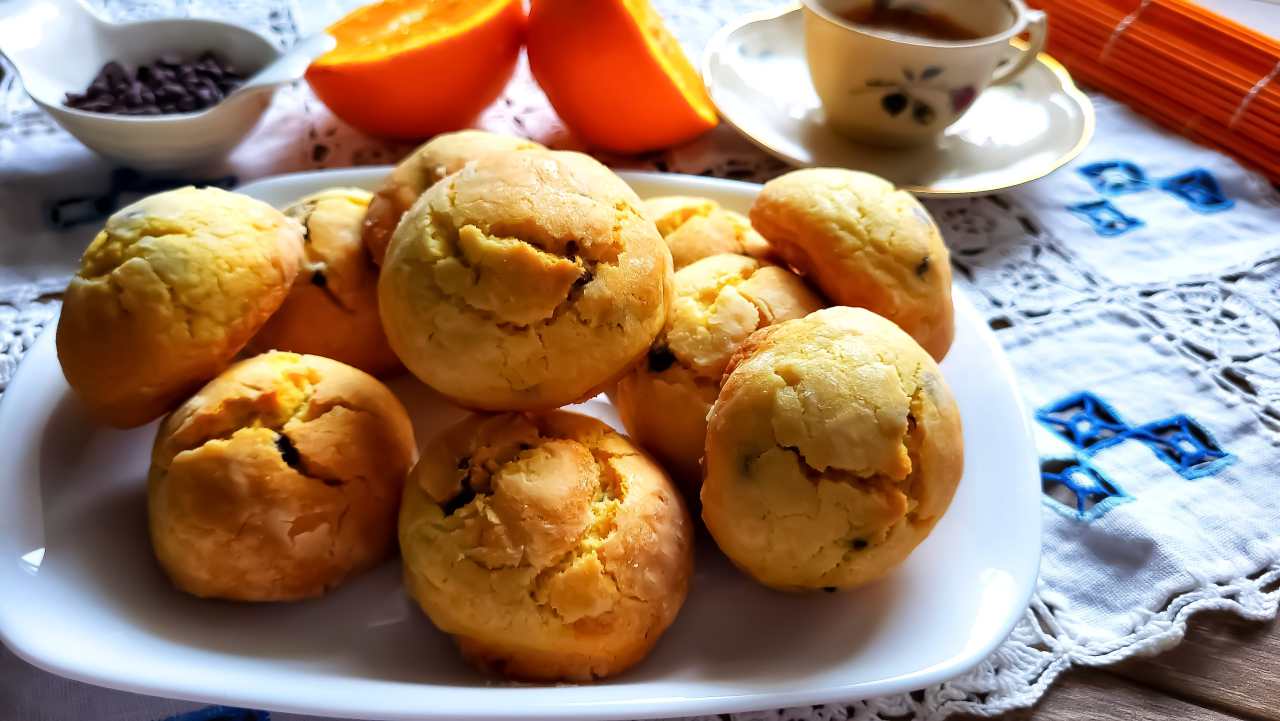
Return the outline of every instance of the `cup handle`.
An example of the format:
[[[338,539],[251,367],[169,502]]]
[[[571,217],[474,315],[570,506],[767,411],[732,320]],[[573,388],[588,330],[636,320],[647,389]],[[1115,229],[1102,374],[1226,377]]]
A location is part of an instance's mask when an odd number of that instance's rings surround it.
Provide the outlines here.
[[[1046,40],[1048,19],[1044,11],[1034,10],[1027,10],[1027,23],[1026,28],[1030,38],[1026,48],[1022,49],[1016,60],[999,66],[994,73],[992,79],[992,84],[1002,84],[1013,79],[1028,67],[1042,50]]]

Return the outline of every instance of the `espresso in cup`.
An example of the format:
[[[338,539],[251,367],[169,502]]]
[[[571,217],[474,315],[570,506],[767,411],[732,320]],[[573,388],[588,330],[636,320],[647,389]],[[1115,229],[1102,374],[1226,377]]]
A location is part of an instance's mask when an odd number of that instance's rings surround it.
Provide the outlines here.
[[[839,133],[857,141],[889,147],[913,146],[933,140],[963,115],[990,84],[1008,82],[1034,61],[1045,40],[1046,22],[1043,12],[1028,10],[1021,0],[803,0],[806,55],[813,84],[822,103],[826,123]],[[1026,30],[1031,42],[1013,58],[1009,41]]]
[[[941,12],[930,12],[916,5],[894,7],[887,3],[873,3],[856,5],[837,15],[843,20],[861,29],[879,31],[929,40],[968,41],[981,38],[982,34]]]

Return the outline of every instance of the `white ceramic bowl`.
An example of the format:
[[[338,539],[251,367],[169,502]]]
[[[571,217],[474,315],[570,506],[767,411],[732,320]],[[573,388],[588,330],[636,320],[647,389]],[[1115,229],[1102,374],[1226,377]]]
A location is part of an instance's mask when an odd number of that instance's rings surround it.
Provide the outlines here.
[[[114,59],[129,68],[150,62],[165,52],[197,54],[210,49],[248,77],[278,58],[281,52],[265,38],[248,29],[217,21],[184,18],[113,24],[105,21],[74,0],[18,0],[0,24],[0,50],[16,67],[27,92],[38,105],[86,146],[109,158],[139,169],[176,169],[195,166],[223,157],[253,128],[268,105],[276,83],[232,95],[215,106],[200,112],[154,116],[125,116],[88,112],[64,106],[65,92],[83,92],[105,63]]]

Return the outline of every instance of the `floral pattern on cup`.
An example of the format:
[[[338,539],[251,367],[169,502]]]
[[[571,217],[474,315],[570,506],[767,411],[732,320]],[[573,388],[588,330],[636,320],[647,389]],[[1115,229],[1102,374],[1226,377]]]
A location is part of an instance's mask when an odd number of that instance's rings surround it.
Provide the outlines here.
[[[950,99],[952,115],[959,115],[969,108],[977,97],[977,90],[972,84],[949,89],[941,82],[935,82],[946,72],[942,66],[929,65],[917,72],[911,68],[902,68],[902,81],[877,78],[867,79],[864,89],[852,91],[856,93],[873,92],[884,92],[879,105],[889,116],[896,117],[909,110],[911,118],[920,125],[930,125],[937,117],[937,113],[931,104],[911,91],[925,89],[945,91]]]

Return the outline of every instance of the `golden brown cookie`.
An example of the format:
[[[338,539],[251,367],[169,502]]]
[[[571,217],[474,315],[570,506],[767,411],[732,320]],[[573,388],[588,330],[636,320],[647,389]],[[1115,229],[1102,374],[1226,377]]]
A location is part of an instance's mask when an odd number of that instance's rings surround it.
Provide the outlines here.
[[[543,148],[540,144],[530,140],[475,130],[465,130],[438,135],[409,154],[395,167],[376,193],[370,204],[364,223],[363,239],[375,263],[381,265],[393,234],[402,216],[427,189],[444,177],[460,169],[469,161],[489,154]]]
[[[399,527],[406,586],[436,626],[455,638],[464,656],[478,666],[515,679],[584,681],[617,674],[641,660],[673,621],[686,596],[692,569],[692,522],[666,474],[622,436],[595,419],[561,411],[540,414],[473,415],[443,433],[426,447],[406,486]]]
[[[736,253],[763,259],[771,257],[771,249],[767,241],[752,228],[747,218],[738,213],[724,209],[710,199],[686,196],[661,196],[644,200],[643,210],[655,223],[670,248],[673,258],[674,268],[678,270],[702,258],[724,253]]]
[[[937,361],[944,358],[954,335],[949,254],[934,220],[913,196],[875,175],[843,169],[815,168],[790,172],[765,184],[750,210],[751,222],[769,242],[781,258],[805,275],[833,302],[868,309],[895,322],[919,342]]]
[[[387,557],[393,548],[397,510],[404,480],[417,452],[407,411],[385,386],[364,372],[323,357],[271,352],[235,364],[202,389],[161,424],[153,451],[148,498],[151,539],[157,559],[177,588],[197,596],[250,601],[285,601],[318,596]]]
[[[306,197],[285,208],[284,213],[303,225],[305,262],[286,301],[251,341],[247,350],[256,353],[274,349],[325,356],[376,375],[388,373],[402,366],[391,349],[383,331],[377,303],[377,267],[373,264],[361,239],[361,227],[371,196],[367,191],[354,188],[331,188]]]
[[[821,301],[793,272],[738,254],[721,254],[698,260],[675,273],[676,299],[665,327],[651,349],[646,360],[621,379],[610,394],[629,435],[674,474],[690,498],[696,498],[701,480],[700,460],[703,453],[707,414],[716,398],[722,376],[731,356],[752,332],[767,325],[803,316],[824,306]]]
[[[672,290],[671,257],[651,221],[640,214],[636,194],[612,172],[589,156],[570,152],[532,151],[484,156],[429,189],[399,225],[381,272],[379,287],[381,314],[391,345],[408,368],[423,381],[465,407],[487,410],[530,410],[554,408],[592,396],[644,355],[665,321]]]
[[[949,504],[963,471],[963,439],[958,408],[933,359],[909,336],[890,321],[863,309],[832,307],[755,332],[735,355],[708,420],[701,516],[720,547],[735,564],[763,584],[783,590],[856,587],[878,578],[900,563],[928,535]]]
[[[185,187],[145,198],[113,214],[82,256],[80,269],[67,288],[57,331],[58,356],[67,382],[97,420],[119,427],[132,427],[158,418],[227,366],[284,300],[298,271],[302,255],[300,226],[260,200],[214,188]]]

